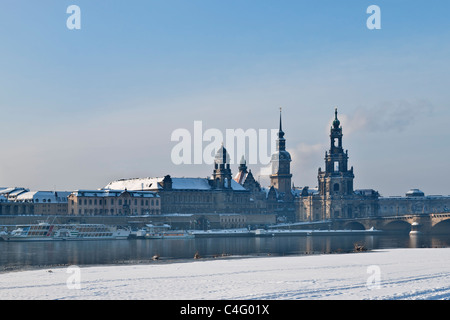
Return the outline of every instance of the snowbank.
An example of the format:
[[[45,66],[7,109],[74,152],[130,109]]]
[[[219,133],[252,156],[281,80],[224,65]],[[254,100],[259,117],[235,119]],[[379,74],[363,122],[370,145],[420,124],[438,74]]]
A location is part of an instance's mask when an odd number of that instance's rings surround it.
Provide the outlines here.
[[[161,300],[240,299],[348,299],[450,299],[450,270],[447,265],[450,260],[450,248],[439,249],[403,249],[381,250],[360,253],[301,256],[206,260],[178,263],[157,262],[147,265],[84,267],[77,269],[57,268],[0,274],[0,299],[157,299]],[[78,278],[80,289],[76,288]]]

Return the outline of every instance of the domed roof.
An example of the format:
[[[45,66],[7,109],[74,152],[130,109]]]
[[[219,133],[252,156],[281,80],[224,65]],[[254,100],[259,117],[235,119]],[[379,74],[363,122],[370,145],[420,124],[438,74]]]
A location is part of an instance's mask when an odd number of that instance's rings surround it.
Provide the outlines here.
[[[289,152],[285,150],[280,150],[282,151],[277,151],[273,153],[271,159],[274,160],[291,160],[291,157]]]
[[[416,189],[410,189],[406,194],[407,197],[421,197],[425,196],[424,192],[420,191],[422,190]]]
[[[230,162],[230,157],[226,149],[222,143],[221,147],[218,150],[215,156],[215,158],[214,162],[218,164],[229,164]]]
[[[333,122],[333,127],[337,129],[338,127],[339,129],[340,123],[340,122],[337,117],[337,107],[335,110],[335,120]]]

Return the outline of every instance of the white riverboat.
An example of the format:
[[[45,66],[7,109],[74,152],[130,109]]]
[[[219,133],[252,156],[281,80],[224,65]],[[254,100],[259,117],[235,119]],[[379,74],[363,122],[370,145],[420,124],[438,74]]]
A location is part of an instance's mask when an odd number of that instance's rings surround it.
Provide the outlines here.
[[[1,238],[6,241],[54,241],[53,237],[55,225],[47,223],[38,223],[40,224],[20,225],[16,226],[16,229],[12,230],[11,232],[7,232],[1,235]]]
[[[167,224],[147,224],[146,226],[138,231],[137,236],[138,238],[151,239],[187,239],[194,238],[194,235],[190,232],[183,230],[170,230],[171,226]]]
[[[11,232],[1,235],[1,238],[6,241],[50,241],[67,240],[71,241],[82,240],[113,240],[128,239],[131,230],[122,229],[112,226],[100,224],[61,224],[39,223],[40,224],[19,225],[13,230]]]
[[[151,232],[147,232],[144,237],[147,239],[191,239],[195,237],[192,233],[182,230],[180,231],[174,230],[172,231]]]
[[[155,239],[162,238],[162,233],[166,231],[170,230],[171,226],[167,224],[146,224],[145,227],[141,228],[142,229],[137,230],[135,234],[137,239],[148,239],[152,238]]]

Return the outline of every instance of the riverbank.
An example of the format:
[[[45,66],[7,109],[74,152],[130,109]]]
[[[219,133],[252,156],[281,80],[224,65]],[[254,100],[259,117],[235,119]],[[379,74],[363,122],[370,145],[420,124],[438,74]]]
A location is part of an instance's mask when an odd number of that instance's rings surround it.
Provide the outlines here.
[[[78,270],[80,289],[69,288],[77,273],[67,273],[68,268],[61,268],[5,273],[0,278],[0,299],[88,299],[200,300],[205,299],[215,300],[222,299],[244,300],[251,299],[285,299],[289,300],[334,299],[356,300],[365,299],[450,299],[450,272],[447,267],[450,256],[450,248],[428,249],[398,249],[380,250],[358,253],[302,256],[268,257],[234,259],[202,260],[181,263],[140,265],[83,267]]]

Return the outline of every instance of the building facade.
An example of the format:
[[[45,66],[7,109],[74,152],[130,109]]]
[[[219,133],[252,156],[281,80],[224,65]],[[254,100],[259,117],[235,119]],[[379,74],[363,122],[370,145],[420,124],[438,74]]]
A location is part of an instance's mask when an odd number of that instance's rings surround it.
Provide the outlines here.
[[[126,190],[78,190],[72,193],[68,197],[68,211],[69,215],[80,216],[96,216],[100,215],[111,216],[128,216],[151,215],[157,215],[161,214],[161,201],[159,195],[153,192],[145,191],[130,191]]]
[[[418,189],[411,189],[402,197],[398,196],[388,197],[379,197],[379,216],[397,216],[411,214],[426,214],[450,212],[450,196],[436,195],[426,195]]]
[[[62,191],[29,191],[17,195],[15,199],[15,203],[29,203],[33,204],[33,214],[38,215],[47,215],[51,216],[58,215],[66,215],[68,212],[68,200],[67,198],[70,192]]]
[[[161,200],[161,214],[215,213],[226,214],[250,214],[267,213],[265,197],[258,184],[254,179],[251,172],[243,172],[247,170],[245,165],[240,168],[244,171],[240,171],[242,185],[233,179],[229,161],[229,156],[223,144],[215,155],[213,174],[208,178],[196,178],[174,177],[167,175],[165,177],[124,179],[113,181],[103,188],[105,190],[130,190],[151,191],[157,193]]]
[[[68,211],[68,205],[67,196],[71,193],[66,191],[30,191],[30,189],[13,187],[11,188],[0,188],[0,215],[45,215],[49,216],[60,215],[67,215]]]

